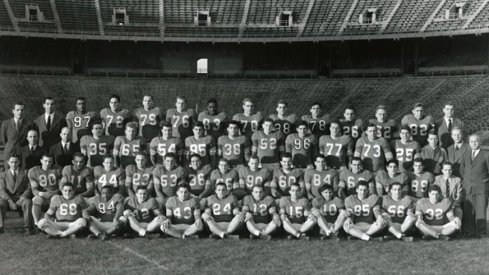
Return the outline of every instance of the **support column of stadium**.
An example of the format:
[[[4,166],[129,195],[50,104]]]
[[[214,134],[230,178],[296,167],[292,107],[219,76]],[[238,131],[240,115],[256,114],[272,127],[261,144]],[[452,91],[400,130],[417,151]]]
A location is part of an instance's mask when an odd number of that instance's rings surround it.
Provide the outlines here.
[[[446,0],[441,0],[437,7],[430,16],[422,27],[419,32],[424,32],[430,24],[431,24],[438,13],[443,7],[446,2]]]
[[[53,14],[54,20],[58,33],[61,34],[63,33],[63,31],[61,23],[57,9],[56,5],[55,0],[49,0],[51,8]]]
[[[102,19],[100,5],[99,0],[94,0],[94,2],[97,18],[98,27],[100,34],[100,35],[104,36],[105,35],[104,32],[103,21]]]
[[[159,24],[160,36],[162,40],[164,39],[165,35],[164,16],[164,0],[159,0]]]
[[[251,2],[251,0],[246,0],[244,8],[243,16],[241,22],[239,26],[239,30],[238,39],[241,39],[245,30],[246,26],[247,19]]]
[[[354,1],[351,6],[337,34],[338,36],[342,35],[342,34],[344,30],[347,26],[350,20],[351,16],[353,13],[357,5],[358,1],[359,0],[354,0]]]
[[[20,32],[20,31],[17,20],[14,15],[10,5],[9,0],[3,0],[5,6],[7,10],[11,23],[13,27],[16,32]]]
[[[466,21],[462,28],[463,30],[468,28],[469,26],[472,22],[479,14],[485,7],[489,1],[489,0],[484,0],[475,12],[470,15]]]
[[[378,34],[382,34],[385,30],[394,16],[401,5],[403,1],[404,0],[398,0],[396,4],[389,15],[386,20],[384,20],[378,33]]]
[[[300,24],[298,32],[297,37],[301,37],[307,23],[311,12],[313,8],[315,1],[316,0],[309,0],[309,4],[307,8],[306,12],[301,24]]]

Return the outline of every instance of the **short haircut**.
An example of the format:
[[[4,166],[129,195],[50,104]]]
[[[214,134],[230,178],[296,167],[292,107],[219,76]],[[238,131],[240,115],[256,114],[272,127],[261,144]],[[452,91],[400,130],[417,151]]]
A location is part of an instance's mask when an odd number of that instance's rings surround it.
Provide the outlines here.
[[[386,110],[386,106],[382,104],[376,106],[376,111],[381,110]]]
[[[367,126],[367,128],[371,128],[372,127],[377,128],[377,125],[373,123],[369,123]]]
[[[195,157],[199,159],[200,161],[202,158],[199,154],[195,153],[194,153],[190,155],[189,158],[190,160]]]
[[[186,101],[186,97],[184,96],[179,96],[181,95],[177,96],[176,95],[176,100],[178,100],[179,99],[184,101],[185,103]]]
[[[427,192],[430,193],[432,191],[436,191],[440,193],[441,193],[441,189],[440,186],[436,185],[432,184],[434,185],[430,185],[428,188]]]
[[[334,190],[332,185],[328,184],[326,184],[322,185],[319,189],[319,192],[320,194],[326,190],[334,191],[332,190]]]
[[[288,158],[292,159],[292,154],[288,152],[284,153],[283,153],[280,158],[280,160],[285,159],[283,158]]]
[[[241,124],[239,124],[241,123],[235,120],[232,120],[228,122],[228,126],[231,125],[237,125],[235,126],[240,127]]]
[[[416,102],[413,106],[413,110],[419,107],[424,108],[423,104],[420,102]]]
[[[114,161],[115,160],[113,155],[106,155],[104,156],[103,157],[103,158],[104,163],[106,159],[112,159]]]
[[[145,190],[146,192],[147,188],[145,185],[138,185],[136,189],[136,192],[140,190]]]
[[[450,162],[446,161],[441,164],[442,169],[445,165],[450,165],[453,169],[453,164]]]
[[[344,109],[345,111],[348,110],[353,110],[351,111],[356,112],[356,109],[352,106],[351,105],[344,108],[346,109]]]
[[[244,98],[242,102],[243,105],[247,102],[253,103],[252,99],[247,97],[248,98]]]
[[[250,156],[249,160],[253,159],[259,161],[259,157],[255,154],[254,154]]]
[[[404,130],[408,131],[409,134],[411,134],[411,128],[410,128],[406,125],[405,125],[401,127],[400,130],[400,131]]]
[[[76,101],[82,100],[80,101],[86,101],[86,98],[82,96],[78,97],[77,96]]]
[[[274,121],[270,118],[267,118],[263,120],[262,125],[266,122],[270,122],[273,126]]]
[[[50,96],[46,96],[45,98],[44,96],[44,102],[46,102],[48,100],[53,100],[54,102],[54,98]]]
[[[199,127],[203,128],[204,130],[204,124],[200,121],[199,121],[195,123],[192,128]]]
[[[359,180],[357,183],[357,188],[361,187],[359,186],[365,186],[368,190],[368,182],[364,180]]]
[[[217,100],[214,98],[210,98],[207,102],[207,104],[213,103],[217,105]]]
[[[397,185],[401,187],[402,189],[402,184],[399,182],[395,181],[389,184],[389,190],[391,190],[393,186]]]
[[[74,191],[74,185],[73,184],[68,182],[68,183],[63,184],[62,189],[67,186],[72,188]]]
[[[159,127],[160,125],[160,129],[163,129],[165,127],[171,128],[173,127],[171,123],[172,122],[162,121],[161,120]]]
[[[182,188],[186,188],[184,189],[190,190],[190,186],[188,184],[184,183],[180,183],[179,185],[178,183],[177,190],[180,190]]]
[[[79,152],[75,152],[72,157],[72,160],[75,160],[75,158],[83,158],[83,160],[86,160],[86,157],[83,153]]]
[[[20,159],[20,156],[16,153],[15,152],[13,153],[9,156],[9,160],[11,158],[16,158]]]
[[[307,129],[309,126],[307,122],[302,120],[303,121],[301,121],[297,124],[297,128],[301,126],[305,126]]]
[[[139,125],[135,122],[128,122],[125,127],[126,128],[130,128],[136,130],[137,130],[138,126]]]
[[[281,99],[277,102],[277,106],[281,104],[285,105],[285,107],[288,107],[288,102],[284,101],[286,100]]]
[[[255,184],[254,186],[253,184],[252,191],[256,188],[261,188],[263,191],[264,188],[265,187],[259,184]]]
[[[301,189],[300,185],[296,182],[293,183],[292,182],[289,188],[290,191],[293,186],[294,186],[298,187],[299,191]]]
[[[49,158],[54,159],[54,156],[52,154],[48,153],[43,153],[41,157],[41,159],[45,158],[45,157]]]
[[[221,181],[223,182],[219,182],[215,184],[215,188],[216,190],[218,186],[224,186],[227,190],[227,187],[225,183],[226,182]]]
[[[93,129],[93,127],[96,125],[103,125],[102,120],[100,119],[92,119],[90,122],[90,129],[94,130]]]
[[[398,165],[398,161],[396,159],[392,159],[388,161],[386,161],[385,165],[387,168],[390,164],[394,163],[397,167]]]
[[[119,102],[121,101],[120,96],[116,94],[112,94],[111,96],[110,94],[109,100],[110,100],[114,98]]]
[[[315,156],[314,159],[315,161],[319,158],[323,159],[321,160],[327,161],[327,158],[323,155],[319,154]]]
[[[419,158],[415,158],[413,161],[413,163],[417,163],[416,162],[423,164],[421,165],[424,165],[424,160],[423,159],[418,157]]]
[[[173,158],[175,160],[177,159],[177,155],[175,153],[171,152],[170,152],[166,154],[165,154],[164,158],[166,159],[167,158]]]
[[[153,96],[151,95],[146,94],[144,95],[143,96],[143,100],[144,98],[144,97],[148,97],[152,100],[153,100]]]
[[[358,162],[362,163],[362,159],[359,157],[352,157],[350,161],[350,163],[353,163],[353,161],[360,161]]]
[[[12,108],[16,108],[14,107],[18,105],[21,106],[25,106],[25,103],[21,101],[18,101],[14,103],[12,107]]]
[[[310,104],[310,108],[314,107],[315,106],[319,106],[319,108],[322,108],[322,104],[316,101],[317,102],[314,102]]]

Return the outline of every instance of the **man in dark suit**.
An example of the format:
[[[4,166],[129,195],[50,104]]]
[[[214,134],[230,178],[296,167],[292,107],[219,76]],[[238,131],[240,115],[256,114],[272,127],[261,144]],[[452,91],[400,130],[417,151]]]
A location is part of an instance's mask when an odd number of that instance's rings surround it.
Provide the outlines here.
[[[54,163],[53,168],[61,168],[72,163],[72,157],[75,152],[79,152],[79,150],[75,144],[71,142],[71,130],[67,127],[63,127],[60,134],[61,141],[51,146],[49,153],[54,156]]]
[[[17,211],[21,210],[23,213],[25,229],[25,234],[31,234],[33,229],[33,221],[31,209],[32,207],[32,193],[26,170],[19,168],[20,164],[20,160],[19,156],[14,154],[10,156],[7,162],[9,166],[9,169],[0,174],[0,233],[4,232],[3,227],[7,210]]]
[[[471,150],[465,152],[460,163],[460,169],[463,180],[463,187],[466,194],[466,199],[464,203],[463,231],[467,237],[480,237],[487,234],[486,222],[487,194],[489,182],[489,152],[480,148],[480,136],[474,134],[470,136],[469,143]]]
[[[66,121],[63,115],[55,111],[55,100],[51,97],[46,97],[43,105],[45,112],[44,114],[40,116],[34,121],[39,131],[39,135],[40,137],[39,141],[39,145],[47,149],[52,145],[60,141],[60,137],[59,135],[63,127],[66,126]]]
[[[35,128],[35,124],[28,119],[24,118],[25,103],[21,102],[16,102],[12,108],[13,118],[3,121],[0,127],[0,143],[5,145],[4,155],[9,156],[16,152],[21,146],[27,145],[27,135],[28,131]],[[7,160],[5,162],[5,170],[9,169]]]
[[[463,155],[466,151],[470,151],[471,149],[468,143],[463,141],[463,130],[457,127],[453,127],[451,134],[451,137],[454,143],[447,148],[448,162],[452,163],[453,176],[461,177],[460,170],[460,164]]]
[[[39,136],[37,130],[32,129],[27,134],[27,138],[28,144],[18,149],[18,154],[20,158],[21,162],[21,168],[27,171],[34,166],[39,165],[42,154],[45,152],[44,148],[38,145]]]
[[[437,127],[438,136],[440,143],[440,147],[445,149],[454,143],[454,142],[451,136],[451,131],[456,127],[463,131],[464,127],[464,123],[459,119],[454,117],[454,105],[451,103],[446,103],[443,109],[444,116],[441,120],[436,123]]]

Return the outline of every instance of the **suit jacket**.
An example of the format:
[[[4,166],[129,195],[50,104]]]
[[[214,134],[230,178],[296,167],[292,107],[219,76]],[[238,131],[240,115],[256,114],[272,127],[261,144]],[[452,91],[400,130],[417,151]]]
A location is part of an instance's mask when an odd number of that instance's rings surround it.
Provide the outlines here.
[[[35,152],[31,152],[29,145],[28,145],[21,147],[17,152],[20,157],[21,163],[21,168],[28,171],[31,168],[35,166],[40,165],[40,161],[42,156],[45,151],[43,147],[39,146],[38,145],[34,151]]]
[[[17,151],[20,147],[28,144],[27,135],[28,131],[32,129],[36,129],[35,124],[31,121],[25,118],[21,120],[19,126],[19,130],[16,129],[14,117],[7,120],[3,121],[0,127],[0,143],[5,144],[5,149],[4,154],[6,159],[13,153]]]
[[[28,179],[27,171],[19,168],[16,181],[14,182],[13,176],[10,170],[0,173],[0,198],[7,200],[10,198],[15,201],[21,197],[32,198],[32,193],[29,180]]]
[[[62,114],[55,112],[53,115],[51,126],[49,130],[47,128],[45,114],[43,114],[37,118],[34,121],[39,131],[39,145],[48,148],[52,145],[60,141],[61,140],[60,135],[61,129],[66,126],[66,122],[65,118]]]
[[[462,157],[460,165],[460,170],[463,180],[463,187],[467,194],[481,194],[485,193],[488,189],[489,179],[489,152],[482,149],[481,148],[479,152],[473,161],[471,158],[472,152],[471,150],[466,151]]]
[[[435,178],[434,185],[436,185],[440,186],[442,193],[442,194],[444,198],[448,198],[453,202],[453,206],[456,207],[460,207],[462,202],[464,198],[464,194],[465,194],[463,189],[462,186],[461,178],[452,175],[448,180],[448,187],[449,189],[447,194],[447,188],[446,181],[443,176],[444,175],[440,175]]]
[[[53,168],[62,168],[67,165],[70,165],[72,162],[72,157],[75,152],[79,152],[80,151],[76,144],[70,142],[69,149],[67,152],[62,146],[62,142],[58,142],[50,147],[49,153],[54,156],[54,164]]]
[[[448,147],[447,149],[448,161],[452,163],[453,176],[454,175],[459,177],[461,176],[460,169],[460,163],[462,159],[463,154],[467,151],[471,151],[471,149],[468,143],[464,142],[463,142],[458,150],[455,150],[455,148],[453,144]]]
[[[443,118],[436,123],[437,127],[438,136],[440,144],[440,147],[447,149],[449,146],[453,144],[453,141],[451,137],[451,133],[448,132],[448,125],[444,118]],[[464,122],[457,118],[452,118],[452,128],[457,127],[463,130],[464,128]]]

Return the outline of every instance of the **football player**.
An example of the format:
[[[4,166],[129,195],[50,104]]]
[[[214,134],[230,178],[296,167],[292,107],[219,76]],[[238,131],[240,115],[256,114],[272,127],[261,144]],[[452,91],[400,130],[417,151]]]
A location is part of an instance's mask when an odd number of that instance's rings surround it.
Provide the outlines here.
[[[255,185],[252,189],[251,195],[247,195],[243,200],[242,206],[242,211],[245,217],[246,226],[250,234],[250,239],[254,239],[259,238],[265,240],[270,240],[272,235],[281,225],[280,217],[277,212],[275,200],[270,196],[266,196],[263,189],[263,186],[259,185]]]
[[[191,194],[199,199],[199,201],[211,195],[213,191],[213,187],[210,180],[210,175],[212,171],[210,165],[204,165],[199,154],[192,154],[190,157],[190,167],[187,168],[188,182],[190,189]]]
[[[369,170],[364,170],[361,159],[357,157],[353,157],[351,160],[349,169],[344,169],[340,171],[339,182],[339,196],[343,198],[356,193],[355,192],[360,181],[364,181],[368,183],[370,193],[375,194],[375,187],[373,174]]]
[[[446,150],[440,147],[438,137],[436,133],[430,132],[428,135],[428,144],[422,148],[420,157],[424,160],[425,170],[437,175],[441,174],[441,164],[449,159],[448,158]]]
[[[346,221],[347,215],[345,209],[344,201],[340,198],[335,196],[334,193],[333,186],[326,184],[320,187],[319,191],[321,195],[320,197],[317,197],[312,200],[312,207],[311,214],[315,216],[317,220],[318,225],[320,229],[320,234],[327,238],[337,239],[339,231],[343,226],[345,219]]]
[[[113,154],[115,161],[115,166],[124,168],[131,164],[135,164],[135,155],[140,152],[146,152],[147,143],[143,137],[136,137],[137,131],[137,124],[134,122],[130,122],[126,124],[125,129],[124,136],[120,136],[116,137],[114,144]]]
[[[301,188],[298,183],[291,183],[289,190],[289,196],[283,196],[280,200],[280,217],[285,231],[290,234],[290,238],[302,239],[309,240],[307,233],[313,229],[316,224],[317,220],[313,215],[309,215],[311,208],[308,198],[300,197],[301,192]]]
[[[308,134],[308,125],[306,121],[302,121],[297,124],[297,133],[292,133],[288,135],[285,141],[285,152],[292,154],[293,162],[294,167],[299,168],[313,168],[313,157],[318,155],[318,139],[312,134]]]
[[[91,126],[92,135],[87,135],[82,137],[80,141],[80,147],[81,151],[87,158],[87,167],[94,167],[102,164],[104,156],[112,155],[112,151],[114,143],[114,136],[105,136],[102,121],[94,119],[90,122]]]
[[[283,100],[279,100],[277,104],[276,110],[277,114],[271,114],[269,117],[273,122],[276,131],[280,132],[286,136],[294,132],[295,132],[295,124],[297,120],[296,114],[292,113],[289,114],[287,110],[288,108],[288,103]]]
[[[269,119],[265,119],[262,124],[263,131],[258,131],[253,134],[252,139],[252,154],[258,156],[262,168],[266,168],[271,171],[275,168],[279,167],[279,155],[285,151],[284,144],[284,135],[279,131],[275,131],[273,124],[273,120]]]
[[[228,160],[230,165],[234,168],[238,166],[238,165],[243,166],[249,159],[251,151],[250,143],[247,137],[239,134],[239,122],[233,120],[228,123],[227,130],[227,135],[224,135],[218,138],[217,148],[219,157],[224,158]]]
[[[356,111],[353,107],[349,106],[350,107],[346,107],[343,116],[344,117],[339,120],[341,130],[344,136],[350,136],[352,139],[354,144],[356,143],[357,139],[361,137],[364,126],[364,123],[362,119],[357,119],[356,116]]]
[[[434,120],[432,116],[424,114],[424,108],[423,104],[418,102],[414,105],[412,110],[412,114],[408,114],[403,117],[401,121],[401,127],[407,127],[411,129],[411,133],[413,140],[418,142],[421,147],[425,146],[427,143],[427,136],[429,131],[432,130],[436,131]]]
[[[126,109],[122,109],[120,104],[121,100],[118,95],[114,94],[110,96],[109,104],[110,108],[105,108],[100,111],[100,118],[102,119],[103,127],[105,130],[105,135],[115,137],[124,135],[124,127],[127,122],[131,119],[131,113]]]
[[[317,198],[321,197],[319,190],[323,185],[332,185],[336,193],[338,191],[339,179],[339,175],[338,170],[327,167],[326,157],[322,155],[317,155],[315,158],[315,169],[308,169],[305,171],[304,180],[308,198]]]
[[[73,154],[72,161],[72,165],[68,165],[63,168],[62,173],[62,177],[60,183],[61,188],[65,183],[70,183],[74,186],[75,194],[76,196],[80,196],[85,198],[89,198],[94,196],[94,176],[92,170],[86,166],[86,156],[78,152]]]
[[[78,97],[76,100],[76,111],[71,111],[66,115],[66,119],[67,125],[71,132],[72,142],[78,144],[82,136],[91,134],[90,127],[90,121],[98,115],[93,111],[87,111],[86,104],[86,97]]]
[[[433,184],[434,180],[433,174],[427,171],[424,171],[424,162],[420,157],[414,160],[413,168],[413,172],[408,174],[410,183],[409,195],[415,198],[420,198],[427,197],[428,195],[427,191],[429,187]]]
[[[159,164],[163,164],[163,160],[164,156],[168,153],[173,153],[177,155],[178,160],[182,160],[183,150],[183,144],[180,138],[174,137],[172,135],[172,125],[167,122],[161,122],[161,136],[153,138],[150,144],[150,149],[151,161],[154,167]]]
[[[237,169],[231,169],[228,159],[221,158],[218,163],[218,168],[212,171],[210,177],[211,185],[214,186],[218,183],[224,182],[228,191],[233,193],[236,197],[240,198],[236,192],[239,188],[239,175]]]
[[[181,139],[182,142],[184,142],[186,138],[192,135],[192,127],[195,120],[195,113],[193,109],[189,108],[187,110],[186,103],[186,98],[182,96],[177,96],[176,99],[175,108],[168,109],[166,115],[166,121],[172,125],[172,133],[173,137],[177,137]]]
[[[399,165],[399,169],[404,172],[412,171],[413,160],[420,157],[421,150],[418,142],[411,140],[411,133],[408,127],[401,128],[399,133],[400,137],[400,140],[393,140],[391,143],[391,149],[395,154]]]
[[[138,121],[139,129],[138,136],[144,137],[145,141],[149,143],[152,139],[157,137],[160,131],[159,126],[160,122],[164,121],[164,117],[161,107],[155,107],[154,104],[153,97],[150,95],[144,95],[142,101],[142,106],[133,111],[133,117]]]
[[[311,133],[315,136],[317,140],[324,135],[329,135],[329,128],[330,118],[329,114],[322,114],[322,106],[320,102],[315,102],[310,105],[310,115],[303,115],[301,119],[309,124],[309,129]]]
[[[239,174],[239,185],[241,190],[245,190],[246,193],[251,194],[253,186],[258,185],[264,187],[266,193],[269,194],[270,192],[270,183],[272,175],[267,169],[263,168],[259,169],[259,161],[257,156],[251,156],[248,162],[248,166],[243,166],[238,170]]]
[[[204,126],[206,136],[207,135],[212,137],[216,142],[220,136],[224,135],[224,126],[227,122],[227,117],[226,113],[218,111],[218,105],[215,99],[212,98],[207,101],[207,110],[201,112],[198,116],[198,121],[202,122]]]
[[[242,104],[243,113],[240,113],[233,116],[233,120],[237,121],[241,123],[241,134],[245,136],[250,140],[251,140],[253,133],[257,132],[260,124],[263,119],[263,116],[261,112],[254,112],[254,105],[253,101],[249,98],[244,98]]]
[[[377,129],[377,136],[382,137],[390,143],[398,134],[398,128],[396,120],[388,118],[387,110],[385,105],[378,105],[376,108],[375,117],[374,119],[370,119],[368,123],[376,125]]]
[[[297,168],[292,168],[292,157],[290,153],[284,153],[281,157],[281,168],[274,169],[273,176],[272,180],[270,184],[271,190],[271,194],[274,198],[278,199],[284,196],[288,196],[288,191],[293,183],[297,183],[300,187],[302,193],[300,193],[300,197],[304,197],[306,194],[306,190],[304,184],[304,175],[301,169]]]
[[[126,167],[125,172],[125,184],[127,192],[130,197],[134,197],[138,186],[145,186],[149,194],[152,195],[154,192],[153,178],[152,177],[153,168],[147,166],[147,156],[143,153],[140,152],[135,155],[135,165],[130,165]]]
[[[415,199],[407,195],[403,195],[402,184],[398,182],[392,182],[388,188],[390,193],[382,197],[382,208],[384,220],[386,221],[388,231],[398,239],[409,241],[412,241],[412,237],[405,237],[414,227],[416,220],[414,211],[415,205]]]
[[[357,140],[354,155],[356,157],[360,157],[362,160],[364,168],[369,171],[375,173],[383,169],[385,161],[390,161],[393,157],[390,147],[387,141],[382,137],[378,137],[377,132],[377,126],[374,124],[369,124],[366,129],[366,135],[363,135]]]
[[[197,122],[192,128],[194,135],[190,136],[185,139],[185,156],[188,164],[190,161],[190,155],[194,154],[198,154],[201,156],[203,164],[207,165],[208,164],[212,165],[212,167],[215,167],[216,159],[216,153],[217,153],[215,141],[211,136],[204,135],[204,126],[202,122]]]
[[[345,168],[349,160],[353,154],[353,148],[354,144],[352,138],[348,135],[341,135],[340,130],[340,125],[338,121],[334,121],[330,123],[330,135],[322,136],[319,140],[319,148],[320,154],[326,156],[328,164],[333,168],[337,169],[341,168]]]
[[[169,197],[175,196],[177,189],[177,185],[181,183],[187,179],[186,171],[182,167],[178,166],[177,162],[177,158],[176,154],[172,153],[167,153],[164,158],[164,165],[158,166],[155,167],[152,173],[153,176],[154,186],[156,194],[156,198],[161,208],[165,205],[166,202]]]
[[[408,193],[409,189],[410,183],[408,175],[400,171],[399,172],[397,161],[395,160],[391,160],[386,162],[386,171],[383,170],[379,171],[375,177],[377,195],[381,196],[390,192],[389,191],[390,185],[394,182],[401,184],[401,189],[404,195]]]
[[[102,165],[94,168],[94,174],[95,184],[97,188],[95,189],[95,193],[99,195],[102,187],[106,185],[111,185],[115,189],[122,194],[126,194],[125,185],[125,173],[124,169],[120,167],[116,169],[114,162],[114,157],[109,155],[110,156],[105,156]]]

